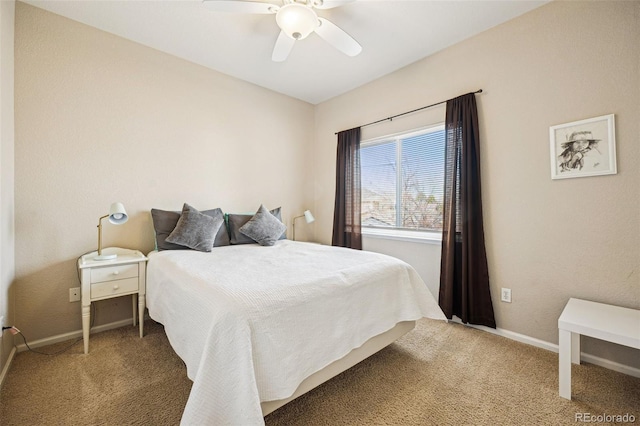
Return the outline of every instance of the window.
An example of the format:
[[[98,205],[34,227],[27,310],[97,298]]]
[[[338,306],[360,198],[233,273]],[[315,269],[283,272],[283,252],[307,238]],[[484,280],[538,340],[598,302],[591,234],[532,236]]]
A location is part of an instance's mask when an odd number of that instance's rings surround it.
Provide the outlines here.
[[[361,210],[362,214],[361,221],[364,234],[415,235],[419,232],[440,232],[442,228],[442,217],[444,174],[444,157],[445,137],[444,124],[429,128],[362,142],[360,151],[361,161]]]

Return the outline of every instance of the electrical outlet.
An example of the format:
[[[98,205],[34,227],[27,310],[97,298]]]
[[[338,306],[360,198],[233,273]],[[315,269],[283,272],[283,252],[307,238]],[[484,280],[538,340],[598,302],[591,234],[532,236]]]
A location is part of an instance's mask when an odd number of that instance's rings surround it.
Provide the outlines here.
[[[505,302],[510,303],[512,302],[511,295],[511,289],[507,288],[501,288],[501,301]]]
[[[80,301],[81,298],[80,293],[81,295],[80,287],[69,288],[69,302]]]

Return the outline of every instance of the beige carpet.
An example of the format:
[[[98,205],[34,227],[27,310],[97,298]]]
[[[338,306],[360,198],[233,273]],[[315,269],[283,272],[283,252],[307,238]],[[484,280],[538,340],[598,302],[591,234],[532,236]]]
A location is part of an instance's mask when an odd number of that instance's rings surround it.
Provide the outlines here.
[[[309,393],[288,404],[265,418],[267,426],[285,425],[575,425],[575,413],[617,415],[632,414],[640,424],[640,379],[588,364],[573,367],[573,401],[559,398],[557,387],[557,354],[456,324],[422,320],[416,329],[391,346]],[[44,356],[22,351],[16,356],[0,394],[0,425],[177,425],[191,386],[183,364],[170,347],[161,326],[147,320],[144,339],[137,338],[137,328],[127,327],[92,335],[89,356],[82,355],[82,342],[58,356]],[[62,343],[38,350],[56,351],[69,343]]]

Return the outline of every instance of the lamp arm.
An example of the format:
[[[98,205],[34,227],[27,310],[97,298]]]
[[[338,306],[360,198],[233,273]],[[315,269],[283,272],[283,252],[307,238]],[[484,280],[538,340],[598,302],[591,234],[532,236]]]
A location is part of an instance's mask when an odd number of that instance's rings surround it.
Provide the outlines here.
[[[101,223],[102,219],[109,217],[109,214],[107,214],[99,218],[99,222],[97,227],[98,229],[98,255],[100,256],[102,253],[102,235],[101,237],[102,231],[102,225]]]
[[[305,216],[303,215],[299,215],[301,216],[295,216],[292,221],[292,238],[294,242],[295,240],[295,223],[296,219],[303,217]]]

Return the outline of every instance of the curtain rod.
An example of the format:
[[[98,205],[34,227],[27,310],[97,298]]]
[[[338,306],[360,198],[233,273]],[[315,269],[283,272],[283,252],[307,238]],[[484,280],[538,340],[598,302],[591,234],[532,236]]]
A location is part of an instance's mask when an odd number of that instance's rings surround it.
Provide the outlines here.
[[[395,118],[416,112],[425,109],[439,105],[448,102],[448,100],[443,101],[432,104],[409,111],[395,115],[382,119],[359,126],[364,127],[386,121],[391,121]],[[471,93],[476,94],[484,92],[480,89]],[[336,135],[340,132],[336,132],[335,135]]]

